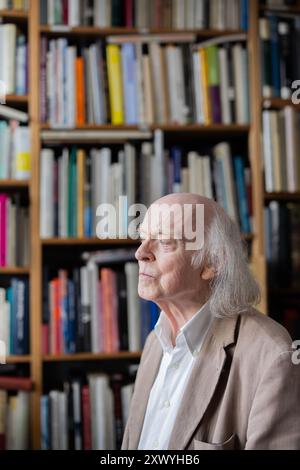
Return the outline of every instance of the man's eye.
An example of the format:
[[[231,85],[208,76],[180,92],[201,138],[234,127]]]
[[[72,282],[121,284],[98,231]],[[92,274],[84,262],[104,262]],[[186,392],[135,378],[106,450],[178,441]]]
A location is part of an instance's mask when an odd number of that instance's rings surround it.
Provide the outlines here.
[[[159,240],[160,244],[163,245],[169,245],[170,244],[170,240]]]

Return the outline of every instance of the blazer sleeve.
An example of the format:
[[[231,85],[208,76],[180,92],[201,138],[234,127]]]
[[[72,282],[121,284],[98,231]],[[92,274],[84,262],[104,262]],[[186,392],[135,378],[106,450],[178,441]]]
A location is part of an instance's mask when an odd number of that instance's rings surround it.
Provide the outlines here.
[[[279,354],[265,372],[258,385],[252,405],[249,417],[247,433],[246,450],[254,449],[277,450],[300,450],[300,364],[293,363],[293,351],[287,351]]]

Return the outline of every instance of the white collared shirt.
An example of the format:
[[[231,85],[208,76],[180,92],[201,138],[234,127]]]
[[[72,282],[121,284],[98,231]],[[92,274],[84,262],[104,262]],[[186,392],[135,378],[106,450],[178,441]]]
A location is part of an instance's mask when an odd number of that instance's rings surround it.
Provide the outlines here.
[[[187,384],[192,369],[212,320],[212,316],[207,303],[181,328],[176,338],[176,343],[174,348],[171,341],[171,327],[170,322],[163,310],[155,327],[155,331],[163,349],[163,356],[157,376],[151,389],[140,439],[138,449],[143,450],[167,450],[169,442],[183,394]]]

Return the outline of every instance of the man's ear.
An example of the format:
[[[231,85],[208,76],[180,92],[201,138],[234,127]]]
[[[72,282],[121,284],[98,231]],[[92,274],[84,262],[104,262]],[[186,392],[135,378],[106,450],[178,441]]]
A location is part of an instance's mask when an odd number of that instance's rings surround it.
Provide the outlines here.
[[[216,273],[214,268],[207,266],[205,267],[204,267],[201,273],[201,278],[204,280],[208,280],[206,281],[213,279]]]

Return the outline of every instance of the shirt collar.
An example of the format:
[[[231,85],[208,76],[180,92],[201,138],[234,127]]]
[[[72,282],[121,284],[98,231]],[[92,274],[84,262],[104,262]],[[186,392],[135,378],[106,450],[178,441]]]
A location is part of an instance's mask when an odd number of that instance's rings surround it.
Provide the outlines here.
[[[209,302],[206,302],[180,330],[176,339],[176,346],[182,346],[184,343],[191,353],[192,355],[197,356],[205,336],[208,330],[212,320],[212,316],[209,307]],[[164,311],[162,310],[154,329],[157,336],[160,342],[164,352],[170,352],[174,349],[171,340],[171,335],[172,331],[170,322]]]

